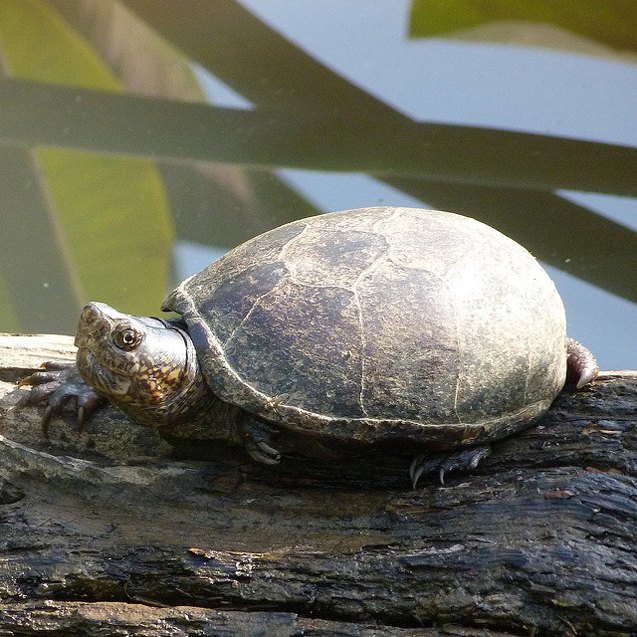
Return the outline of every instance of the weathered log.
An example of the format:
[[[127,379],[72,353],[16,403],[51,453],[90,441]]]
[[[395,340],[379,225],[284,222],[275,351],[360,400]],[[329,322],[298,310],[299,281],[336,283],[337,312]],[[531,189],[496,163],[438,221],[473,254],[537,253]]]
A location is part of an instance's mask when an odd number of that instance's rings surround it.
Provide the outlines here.
[[[407,476],[408,457],[394,456],[327,462],[287,459],[277,468],[260,467],[247,460],[239,449],[198,448],[198,460],[186,457],[193,449],[174,451],[151,430],[139,427],[113,408],[95,415],[85,433],[77,434],[73,422],[54,421],[48,441],[40,429],[41,408],[12,408],[25,390],[14,383],[46,360],[73,357],[71,338],[0,336],[0,635],[122,634],[127,635],[467,635],[637,635],[637,373],[607,373],[586,391],[562,394],[547,417],[526,432],[495,445],[493,453],[473,473],[450,475],[444,486],[432,479],[412,489]]]

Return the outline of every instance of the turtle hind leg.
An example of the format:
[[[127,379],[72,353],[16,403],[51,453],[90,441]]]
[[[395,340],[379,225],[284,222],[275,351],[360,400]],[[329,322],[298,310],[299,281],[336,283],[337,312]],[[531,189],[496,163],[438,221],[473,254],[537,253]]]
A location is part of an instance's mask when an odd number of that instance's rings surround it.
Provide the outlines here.
[[[246,414],[241,424],[241,428],[246,451],[250,457],[260,463],[268,465],[275,465],[279,464],[281,457],[280,452],[272,446],[272,439],[277,432],[275,428],[262,419],[252,414]]]
[[[583,345],[577,341],[569,338],[567,341],[567,370],[566,385],[580,389],[591,381],[597,376],[599,369],[594,355]]]
[[[491,453],[491,449],[490,445],[482,445],[463,449],[453,453],[444,455],[426,455],[416,456],[411,463],[409,474],[412,481],[413,488],[416,488],[419,479],[424,475],[437,471],[441,485],[444,485],[445,475],[453,471],[459,470],[464,471],[475,469],[481,461]]]

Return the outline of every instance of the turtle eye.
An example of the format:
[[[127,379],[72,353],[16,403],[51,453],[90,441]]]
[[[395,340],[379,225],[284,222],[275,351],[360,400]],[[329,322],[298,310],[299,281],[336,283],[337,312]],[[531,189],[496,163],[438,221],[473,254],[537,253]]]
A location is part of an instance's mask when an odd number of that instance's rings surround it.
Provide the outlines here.
[[[129,351],[135,348],[138,344],[140,340],[140,336],[137,331],[128,326],[123,326],[114,332],[113,339],[116,346],[125,351]]]

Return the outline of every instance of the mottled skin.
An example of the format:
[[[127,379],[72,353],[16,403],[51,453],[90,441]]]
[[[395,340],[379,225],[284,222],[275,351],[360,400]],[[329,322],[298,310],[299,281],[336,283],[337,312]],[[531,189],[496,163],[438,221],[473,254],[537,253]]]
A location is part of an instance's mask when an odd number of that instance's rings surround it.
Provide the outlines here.
[[[79,420],[106,398],[142,422],[172,436],[226,440],[244,445],[251,457],[268,465],[280,462],[275,440],[280,431],[318,439],[327,447],[357,449],[368,445],[396,447],[421,453],[410,470],[414,483],[425,471],[473,467],[488,453],[488,443],[526,427],[544,413],[567,381],[580,388],[597,374],[595,359],[585,347],[565,337],[563,307],[551,281],[526,250],[482,223],[450,213],[399,208],[371,208],[320,216],[289,224],[247,242],[178,287],[162,306],[182,315],[175,320],[127,316],[97,302],[85,306],[77,332],[77,369],[46,370],[27,380],[35,385],[29,402],[48,401],[46,424],[67,400],[77,399]],[[441,464],[430,452],[458,450]],[[300,441],[298,451],[308,450]]]

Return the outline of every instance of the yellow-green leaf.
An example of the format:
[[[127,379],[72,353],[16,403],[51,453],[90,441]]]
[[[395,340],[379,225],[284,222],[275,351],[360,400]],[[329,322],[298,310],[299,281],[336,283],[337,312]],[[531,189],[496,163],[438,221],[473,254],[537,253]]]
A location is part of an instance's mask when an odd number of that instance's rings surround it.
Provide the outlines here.
[[[166,290],[173,231],[167,201],[159,171],[152,161],[89,154],[53,148],[39,148],[34,150],[41,173],[41,186],[46,192],[58,231],[52,239],[58,242],[60,251],[69,256],[68,286],[75,288],[78,306],[90,298],[102,300],[126,311],[144,311],[156,306]],[[121,91],[121,83],[112,71],[89,44],[46,2],[35,0],[4,0],[0,5],[0,43],[2,58],[10,76],[29,80],[110,91]]]
[[[413,38],[436,36],[469,29],[494,22],[513,21],[552,25],[620,50],[635,50],[637,46],[637,12],[634,0],[599,0],[595,2],[583,2],[579,0],[562,0],[558,2],[529,2],[525,0],[441,0],[434,2],[427,0],[413,0],[408,34]]]

